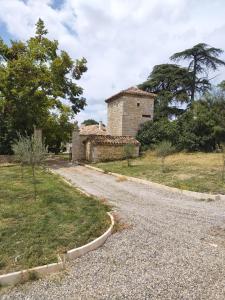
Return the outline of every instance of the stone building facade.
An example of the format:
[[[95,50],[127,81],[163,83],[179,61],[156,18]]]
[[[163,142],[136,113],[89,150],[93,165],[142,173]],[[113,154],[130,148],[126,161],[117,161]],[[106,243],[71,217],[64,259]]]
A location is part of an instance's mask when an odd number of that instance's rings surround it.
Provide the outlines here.
[[[107,99],[106,102],[108,106],[107,112],[108,116],[108,120],[107,129],[108,134],[118,136],[131,136],[135,137],[139,128],[141,124],[149,120],[153,120],[154,102],[154,94],[145,92],[133,87],[132,87],[113,96]]]
[[[125,156],[124,146],[128,144],[132,144],[133,146],[133,157],[137,157],[139,154],[139,148],[140,144],[136,139],[132,137],[116,136],[102,136],[98,135],[100,136],[90,136],[84,141],[86,152],[86,160],[89,161],[94,162],[114,160],[118,160],[126,157]]]
[[[140,125],[145,122],[153,119],[154,103],[155,94],[148,93],[140,90],[137,88],[133,87],[120,92],[106,100],[107,106],[107,113],[108,121],[107,128],[104,127],[101,122],[97,125],[83,126],[73,132],[72,145],[72,157],[73,161],[78,161],[85,160],[90,162],[94,162],[121,159],[125,157],[125,150],[124,152],[125,145],[130,144],[133,146],[133,157],[138,157],[140,144],[135,138]]]

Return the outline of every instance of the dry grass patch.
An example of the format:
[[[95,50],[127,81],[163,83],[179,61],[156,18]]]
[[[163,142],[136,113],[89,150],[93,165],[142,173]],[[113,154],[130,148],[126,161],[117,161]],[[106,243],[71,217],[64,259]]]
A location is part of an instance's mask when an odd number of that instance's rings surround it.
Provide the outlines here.
[[[127,177],[123,176],[119,176],[116,178],[116,182],[122,182],[127,181]]]
[[[114,233],[123,231],[124,230],[131,229],[133,226],[130,224],[124,221],[124,220],[118,212],[114,212],[113,215],[115,223],[115,225],[113,229],[113,231]]]
[[[140,178],[182,189],[200,192],[208,192],[225,194],[225,183],[221,180],[222,164],[222,155],[219,153],[180,153],[174,154],[166,158],[165,167],[166,165],[166,171],[162,172],[160,159],[156,157],[155,153],[152,151],[148,151],[141,157],[132,160],[132,167],[127,167],[126,161],[119,161],[103,163],[98,163],[96,166],[103,169],[106,172],[114,172],[126,176],[131,176]]]

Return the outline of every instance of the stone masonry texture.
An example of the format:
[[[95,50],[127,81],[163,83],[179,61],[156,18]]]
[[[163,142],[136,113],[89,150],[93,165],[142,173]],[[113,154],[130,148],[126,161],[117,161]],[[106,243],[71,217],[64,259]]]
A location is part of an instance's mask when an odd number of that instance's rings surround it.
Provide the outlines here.
[[[135,137],[141,124],[149,120],[153,119],[154,102],[154,98],[144,97],[140,97],[128,95],[119,98],[113,101],[108,103],[108,122],[107,133],[111,135],[126,136],[131,136]]]

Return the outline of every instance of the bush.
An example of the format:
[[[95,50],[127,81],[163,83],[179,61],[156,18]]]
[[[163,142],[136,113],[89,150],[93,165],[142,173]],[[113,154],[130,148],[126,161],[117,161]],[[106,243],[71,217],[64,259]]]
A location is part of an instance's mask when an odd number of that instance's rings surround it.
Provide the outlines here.
[[[127,161],[127,165],[130,166],[130,160],[134,155],[135,148],[133,144],[128,144],[124,146],[124,155]]]
[[[165,140],[171,141],[170,142],[175,146],[178,142],[179,129],[177,125],[177,121],[170,121],[164,118],[156,121],[148,121],[141,125],[140,130],[139,130],[137,135],[137,139],[141,144],[142,150],[148,148],[154,147],[157,144]]]
[[[14,153],[18,160],[20,161],[21,167],[26,164],[32,167],[32,171],[34,190],[34,197],[36,201],[37,193],[36,180],[36,176],[35,172],[36,166],[39,166],[44,163],[45,160],[47,155],[48,149],[44,145],[42,142],[41,138],[39,136],[33,135],[31,137],[18,135],[18,139],[17,141],[13,146]],[[22,172],[22,178],[23,176],[23,170]]]
[[[174,153],[175,149],[175,148],[170,141],[163,141],[160,143],[155,147],[156,155],[161,158],[162,168],[163,173],[165,170],[165,161],[166,157],[167,157],[173,153]]]
[[[175,146],[178,151],[184,150],[189,151],[203,151],[208,152],[215,151],[218,146],[225,142],[225,97],[221,97],[214,95],[206,95],[204,99],[193,102],[191,106],[186,109],[186,112],[181,115],[175,120],[171,121],[164,118],[154,121],[147,122],[142,125],[137,135],[137,139],[141,142],[142,149],[147,147],[151,147],[165,140],[170,141],[173,146]]]

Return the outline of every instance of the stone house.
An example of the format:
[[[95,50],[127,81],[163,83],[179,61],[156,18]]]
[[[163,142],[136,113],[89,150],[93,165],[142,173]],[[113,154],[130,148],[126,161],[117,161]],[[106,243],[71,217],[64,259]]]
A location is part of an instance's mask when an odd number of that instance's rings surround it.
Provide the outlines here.
[[[78,128],[73,132],[72,145],[72,161],[85,161],[93,162],[122,159],[125,155],[124,150],[124,146],[128,144],[132,144],[134,149],[133,153],[133,157],[138,157],[140,144],[135,138],[136,135],[141,124],[149,120],[153,120],[154,102],[154,94],[145,92],[135,87],[131,87],[116,94],[106,100],[107,106],[107,117],[108,119],[107,128],[99,121],[99,125],[81,126],[78,130]]]

